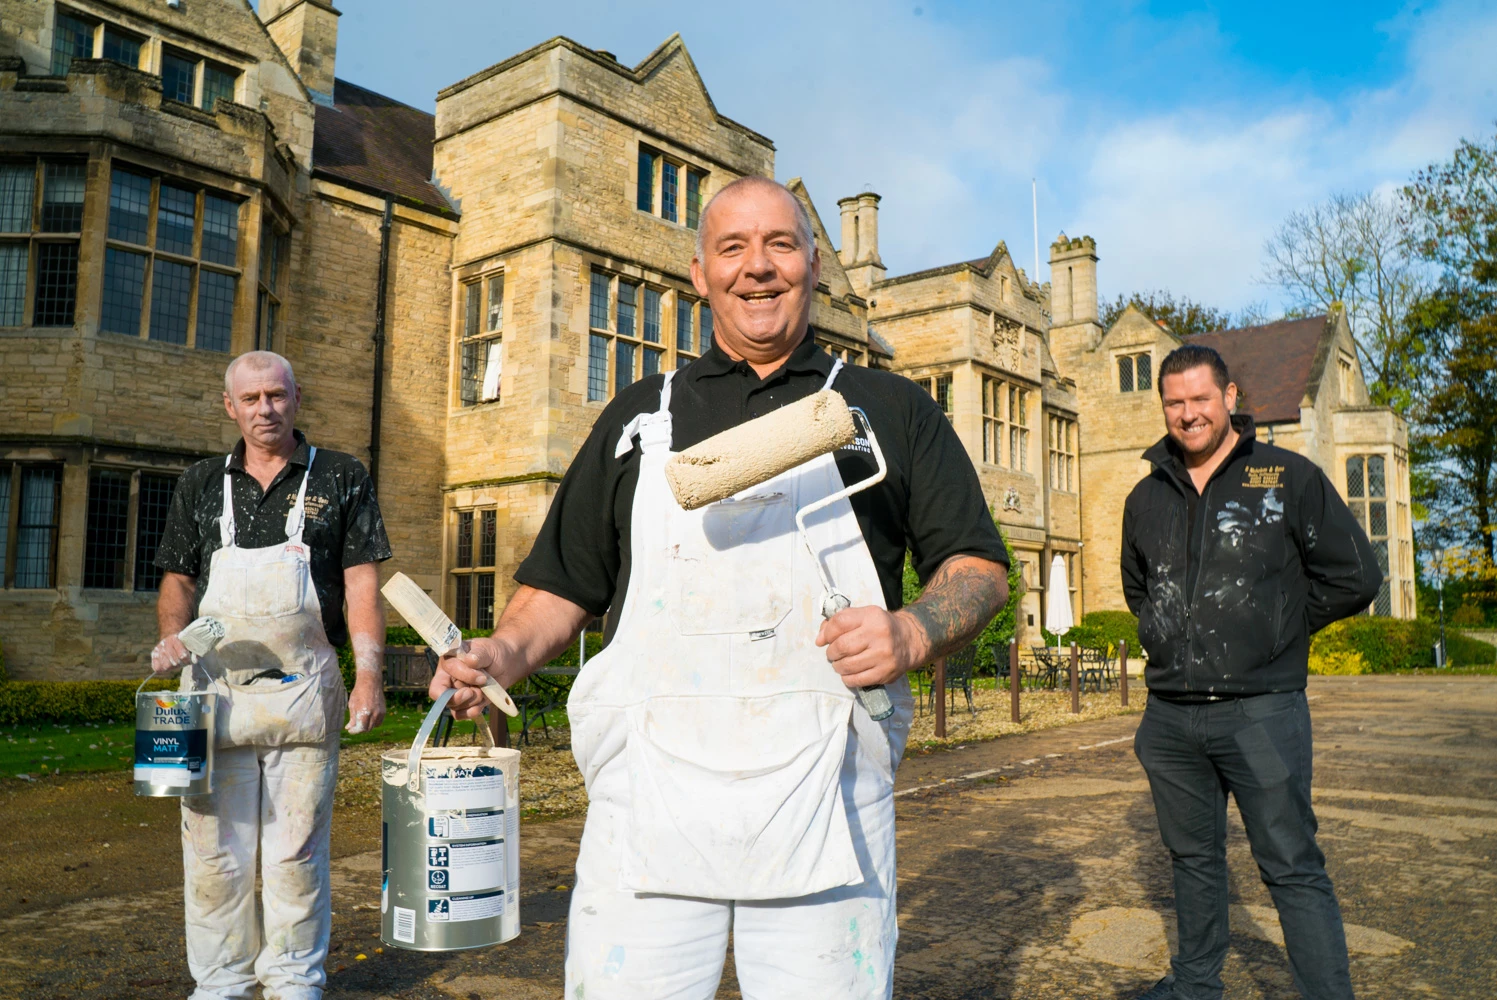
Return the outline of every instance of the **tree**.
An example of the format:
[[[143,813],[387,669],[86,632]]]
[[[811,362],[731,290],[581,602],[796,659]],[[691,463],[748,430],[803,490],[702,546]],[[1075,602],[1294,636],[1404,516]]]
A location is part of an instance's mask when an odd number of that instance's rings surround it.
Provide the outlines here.
[[[1413,402],[1413,383],[1425,346],[1407,322],[1409,311],[1427,289],[1426,269],[1410,248],[1396,201],[1372,193],[1337,195],[1322,204],[1289,215],[1265,244],[1262,282],[1280,288],[1289,302],[1291,314],[1305,315],[1343,308],[1369,378],[1368,387],[1373,401],[1407,413]]]
[[[1230,312],[1196,302],[1185,296],[1177,298],[1164,289],[1118,296],[1113,302],[1103,304],[1101,324],[1104,328],[1110,328],[1131,304],[1155,322],[1162,322],[1175,334],[1182,337],[1229,328],[1233,325]]]
[[[1493,521],[1497,505],[1497,137],[1486,144],[1462,139],[1449,162],[1434,164],[1418,172],[1401,193],[1407,246],[1440,272],[1439,284],[1422,297],[1410,314],[1415,333],[1429,342],[1433,363],[1424,367],[1411,451],[1427,472],[1418,479],[1429,515],[1423,534],[1435,532],[1460,538],[1484,561],[1465,575],[1490,575],[1494,564]]]

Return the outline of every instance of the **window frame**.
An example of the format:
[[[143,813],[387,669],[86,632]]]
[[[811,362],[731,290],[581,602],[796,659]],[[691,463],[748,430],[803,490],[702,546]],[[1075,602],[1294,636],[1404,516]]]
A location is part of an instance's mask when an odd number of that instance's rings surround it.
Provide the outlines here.
[[[497,617],[494,605],[497,597],[497,556],[499,549],[497,535],[497,506],[488,503],[451,508],[452,555],[446,576],[449,582],[445,589],[448,599],[448,609],[453,622],[461,629],[492,629]],[[488,585],[489,603],[486,616],[480,610],[480,599],[485,581]],[[468,566],[461,565],[465,525],[467,533]],[[490,556],[490,563],[480,562],[484,555]],[[466,588],[466,602],[463,592]]]
[[[1364,614],[1384,617],[1393,615],[1392,581],[1395,574],[1395,558],[1402,559],[1401,545],[1395,550],[1393,543],[1401,540],[1397,530],[1401,525],[1401,506],[1396,487],[1402,470],[1397,454],[1390,463],[1389,456],[1381,452],[1347,454],[1341,464],[1345,502],[1378,556],[1383,575],[1378,592]],[[1382,464],[1381,492],[1373,493],[1372,462],[1374,458]],[[1382,532],[1374,534],[1373,529],[1373,504],[1382,505]],[[1354,494],[1352,476],[1353,463],[1357,463],[1361,480]]]
[[[236,327],[245,292],[243,261],[250,200],[237,194],[124,161],[112,161],[108,177],[109,203],[104,226],[104,250],[98,290],[99,328],[101,333],[177,346],[189,350],[202,350],[231,355],[234,351]],[[139,322],[134,334],[105,326],[105,297],[110,294],[110,252],[143,258],[143,276],[139,290]],[[189,269],[185,336],[181,342],[152,335],[152,327],[157,318],[156,286],[159,264],[177,265]],[[128,238],[115,235],[111,223],[115,209],[115,181],[118,173],[150,182],[143,243],[132,243]],[[234,291],[229,300],[227,342],[222,347],[200,345],[199,337],[204,305],[202,273],[207,272],[232,279]],[[190,252],[185,254],[161,247],[161,194],[163,186],[193,193],[193,220]],[[214,198],[234,205],[234,264],[230,265],[203,256],[209,198]],[[256,315],[256,349],[261,346],[262,297]],[[262,244],[266,230],[262,225]],[[265,246],[259,247],[263,258]]]
[[[682,306],[689,310],[688,321],[693,345],[701,348],[701,316],[707,302],[690,297],[675,287],[597,266],[588,267],[585,288],[589,329],[583,343],[583,368],[586,373],[585,402],[605,405],[627,386],[655,374],[683,367],[701,354],[680,349]],[[632,334],[620,331],[621,286],[632,288]],[[648,339],[649,303],[652,299],[659,306],[657,340]],[[594,294],[596,280],[607,281],[607,303],[597,303]],[[630,378],[623,382],[619,359],[627,354]],[[593,363],[601,358],[605,363],[600,373]],[[601,304],[605,315],[594,307]],[[600,317],[605,325],[597,325]]]
[[[1152,361],[1152,350],[1139,352],[1135,350],[1127,353],[1121,352],[1113,355],[1116,374],[1114,385],[1119,394],[1147,393],[1154,390],[1154,373]],[[1128,373],[1129,384],[1126,388],[1123,384],[1123,373],[1126,369]]]
[[[635,178],[635,210],[675,226],[694,231],[699,227],[701,210],[705,207],[707,183],[711,173],[682,157],[640,141],[637,148]],[[647,184],[643,177],[648,162],[649,177]],[[673,186],[668,183],[672,171],[675,177]],[[667,202],[667,194],[673,194],[673,199]]]
[[[462,280],[459,285],[458,380],[457,402],[460,409],[503,403],[503,329],[507,288],[507,267],[486,270]],[[485,395],[491,363],[497,362],[497,372],[492,396]],[[496,287],[498,291],[497,311],[494,295]]]
[[[0,532],[4,533],[4,551],[0,566],[0,589],[17,591],[26,590],[32,591],[57,589],[59,544],[65,470],[64,465],[58,462],[0,461],[0,480],[5,483],[6,495],[4,523],[0,523]],[[51,534],[47,560],[47,582],[40,586],[21,587],[16,584],[17,562],[22,527],[48,527]],[[54,484],[51,523],[45,526],[22,525],[25,473],[32,469],[52,471]]]
[[[1060,412],[1049,412],[1047,416],[1047,449],[1049,457],[1050,486],[1053,491],[1069,494],[1079,494],[1079,486],[1076,465],[1078,432],[1076,419]]]
[[[131,466],[105,462],[90,463],[86,471],[87,497],[85,512],[83,564],[79,578],[82,589],[93,591],[148,593],[158,591],[162,571],[152,569],[156,579],[146,582],[147,564],[142,560],[153,558],[165,526],[165,516],[182,470]],[[92,583],[89,572],[95,533],[94,485],[99,474],[122,477],[125,481],[125,521],[120,530],[124,537],[120,551],[116,582],[109,584]],[[156,517],[147,520],[142,508],[147,501],[146,480],[158,480],[166,483],[165,498]],[[147,544],[145,533],[154,530],[156,537]]]
[[[65,329],[76,326],[78,309],[79,265],[83,224],[88,198],[88,160],[74,156],[33,156],[0,158],[0,165],[19,167],[22,177],[28,164],[31,168],[30,211],[26,229],[0,233],[0,246],[25,246],[23,253],[25,272],[21,279],[21,292],[18,323],[0,323],[0,329],[46,328]],[[38,322],[44,247],[71,246],[71,305],[66,322]],[[44,224],[49,188],[49,167],[81,168],[82,199],[77,203],[78,225],[73,231],[57,230]]]

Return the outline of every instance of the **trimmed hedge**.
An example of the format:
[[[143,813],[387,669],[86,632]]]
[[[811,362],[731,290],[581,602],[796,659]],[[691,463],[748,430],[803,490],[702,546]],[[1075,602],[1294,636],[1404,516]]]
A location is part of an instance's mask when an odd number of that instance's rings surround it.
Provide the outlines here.
[[[1095,648],[1106,647],[1110,653],[1115,653],[1120,642],[1127,641],[1131,660],[1142,655],[1137,629],[1138,619],[1128,611],[1095,611],[1084,614],[1082,621],[1070,629],[1059,638],[1063,648],[1073,642],[1082,647]],[[1042,638],[1047,646],[1056,646],[1057,636],[1048,630],[1041,628]]]
[[[36,724],[45,722],[104,723],[112,720],[120,724],[132,723],[135,716],[134,698],[139,681],[96,680],[92,681],[0,681],[0,725]],[[154,679],[146,684],[146,691],[175,689],[178,683],[175,678]]]
[[[1437,623],[1421,619],[1410,620],[1381,617],[1357,616],[1334,623],[1315,635],[1311,644],[1311,672],[1349,672],[1347,657],[1359,657],[1367,673],[1382,673],[1418,668],[1434,668],[1434,646],[1440,637]],[[1497,650],[1492,645],[1447,628],[1446,647],[1449,664],[1453,666],[1492,664],[1497,657]]]

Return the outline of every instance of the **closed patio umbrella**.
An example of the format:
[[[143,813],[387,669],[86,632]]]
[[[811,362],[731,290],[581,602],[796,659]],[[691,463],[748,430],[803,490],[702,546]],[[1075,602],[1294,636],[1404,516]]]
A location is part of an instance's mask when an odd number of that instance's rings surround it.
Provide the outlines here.
[[[1053,558],[1050,569],[1047,606],[1045,620],[1045,628],[1057,635],[1057,654],[1060,650],[1060,637],[1074,626],[1065,561],[1062,555],[1057,553]]]

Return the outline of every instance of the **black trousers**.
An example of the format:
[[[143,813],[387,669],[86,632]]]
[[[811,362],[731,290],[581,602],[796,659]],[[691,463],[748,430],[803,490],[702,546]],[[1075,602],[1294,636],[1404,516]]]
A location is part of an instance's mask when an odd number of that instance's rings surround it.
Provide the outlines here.
[[[1135,738],[1135,751],[1148,776],[1162,838],[1172,857],[1180,949],[1173,960],[1175,996],[1192,1000],[1217,1000],[1224,994],[1221,973],[1229,943],[1226,850],[1226,795],[1234,795],[1259,872],[1277,907],[1296,987],[1307,1000],[1353,1000],[1340,908],[1315,839],[1317,825],[1311,804],[1312,752],[1310,715],[1303,691],[1182,705],[1151,696]]]

